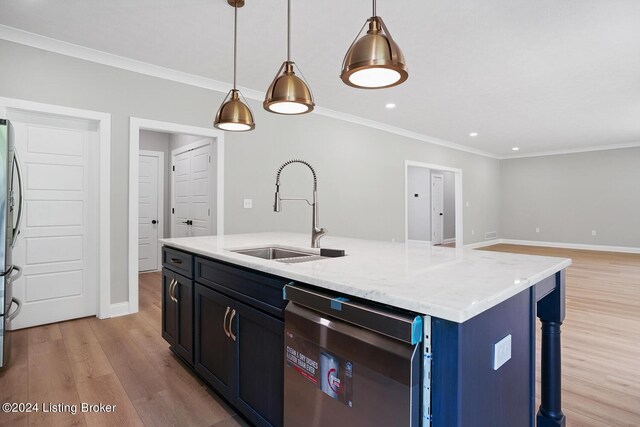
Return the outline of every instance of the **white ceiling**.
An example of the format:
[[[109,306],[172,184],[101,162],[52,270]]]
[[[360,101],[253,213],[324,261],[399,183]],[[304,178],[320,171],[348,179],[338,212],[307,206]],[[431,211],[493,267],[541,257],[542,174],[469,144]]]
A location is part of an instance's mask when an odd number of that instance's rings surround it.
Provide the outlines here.
[[[520,146],[519,154],[565,150],[578,150],[598,146],[640,143],[640,0],[411,0],[379,0],[377,9],[407,57],[410,75],[408,82],[396,88],[370,91],[354,89],[343,84],[338,77],[344,53],[371,11],[369,0],[293,0],[293,57],[312,87],[318,105],[502,156],[513,154],[511,147]],[[232,9],[225,0],[0,0],[0,24],[129,58],[222,81],[231,81]],[[264,92],[285,56],[286,28],[286,2],[282,0],[246,0],[247,5],[239,11],[239,85]],[[398,104],[394,111],[383,108],[388,101]],[[479,132],[476,138],[469,137],[469,132]]]

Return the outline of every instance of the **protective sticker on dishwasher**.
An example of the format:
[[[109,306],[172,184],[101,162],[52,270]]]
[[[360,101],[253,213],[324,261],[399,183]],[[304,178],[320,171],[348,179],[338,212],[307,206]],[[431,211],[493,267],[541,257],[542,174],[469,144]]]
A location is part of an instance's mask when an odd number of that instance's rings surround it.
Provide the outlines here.
[[[328,396],[348,406],[353,408],[353,363],[305,339],[295,337],[290,331],[286,331],[286,357],[287,367],[294,370],[313,384]]]

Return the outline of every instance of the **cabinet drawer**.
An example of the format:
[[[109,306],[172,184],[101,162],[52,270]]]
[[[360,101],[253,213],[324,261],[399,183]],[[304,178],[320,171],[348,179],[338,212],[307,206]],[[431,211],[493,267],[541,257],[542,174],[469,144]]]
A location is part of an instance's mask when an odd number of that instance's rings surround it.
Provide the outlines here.
[[[180,274],[188,278],[193,278],[193,255],[171,248],[164,246],[162,254],[162,262],[164,267]]]
[[[196,257],[195,262],[195,281],[205,285],[209,285],[215,289],[225,288],[230,290],[230,295],[280,317],[287,302],[283,300],[283,286],[291,280],[269,275],[256,273],[237,266],[231,266],[224,263]],[[242,299],[242,295],[248,297],[248,299]]]

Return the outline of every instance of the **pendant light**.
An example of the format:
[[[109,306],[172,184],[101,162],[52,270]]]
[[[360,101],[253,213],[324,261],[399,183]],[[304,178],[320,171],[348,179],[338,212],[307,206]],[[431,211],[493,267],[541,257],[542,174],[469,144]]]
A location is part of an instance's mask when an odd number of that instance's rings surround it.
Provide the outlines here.
[[[308,113],[312,111],[315,105],[311,91],[306,83],[302,74],[299,69],[291,59],[291,0],[288,0],[287,9],[287,60],[282,64],[267,91],[263,106],[267,111],[279,114],[291,115]],[[302,78],[297,76],[293,67],[297,68]]]
[[[408,71],[403,53],[393,39],[382,19],[376,13],[376,0],[373,0],[373,16],[367,20],[354,40],[344,58],[342,67],[341,78],[345,84],[356,88],[375,89],[392,87],[400,84],[408,79]],[[365,35],[360,38],[359,37],[367,23],[370,27]]]
[[[227,131],[247,131],[255,129],[255,124],[252,113],[244,98],[236,87],[237,59],[237,15],[238,7],[244,6],[244,0],[228,0],[229,4],[234,7],[234,18],[233,75],[233,89],[229,91],[217,113],[214,122],[214,127]]]

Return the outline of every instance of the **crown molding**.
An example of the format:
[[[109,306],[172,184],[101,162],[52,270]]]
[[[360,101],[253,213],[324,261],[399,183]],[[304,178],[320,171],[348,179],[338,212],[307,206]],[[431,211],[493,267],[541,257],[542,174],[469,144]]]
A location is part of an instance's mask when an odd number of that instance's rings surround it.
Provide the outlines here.
[[[224,93],[228,92],[231,87],[230,83],[179,71],[120,56],[51,38],[8,26],[0,25],[0,38],[12,42],[91,62],[180,83]],[[361,117],[317,106],[312,113],[368,127],[417,140],[469,153],[497,159],[497,155],[492,153],[422,134]],[[264,97],[264,92],[244,87],[238,87],[245,98],[262,102]]]
[[[631,148],[640,147],[640,141],[636,142],[624,143],[616,144],[595,146],[570,149],[549,151],[524,154],[519,154],[503,156],[498,157],[501,160],[505,160],[536,157],[551,156],[567,154],[575,154],[588,152],[612,150],[617,149]]]
[[[70,43],[0,24],[0,38],[12,42],[83,60],[158,78],[223,93],[227,93],[231,87],[230,83],[175,70]],[[537,157],[636,147],[640,147],[640,142],[617,144],[562,150],[530,153],[526,154],[501,155],[434,137],[358,116],[322,107],[316,107],[311,114],[316,114],[352,123],[455,150],[500,160],[507,160],[520,158]],[[246,99],[262,102],[264,97],[264,92],[241,86],[239,88]]]

